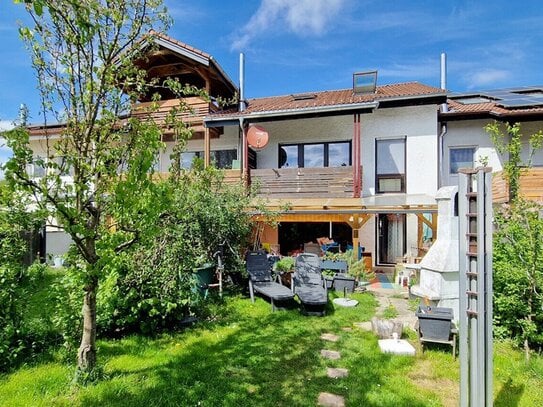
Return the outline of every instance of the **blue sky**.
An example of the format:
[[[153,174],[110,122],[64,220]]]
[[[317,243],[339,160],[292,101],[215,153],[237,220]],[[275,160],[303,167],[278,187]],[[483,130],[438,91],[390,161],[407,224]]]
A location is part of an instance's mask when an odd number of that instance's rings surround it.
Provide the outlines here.
[[[246,53],[246,97],[255,97],[351,87],[353,72],[378,69],[378,84],[415,81],[439,87],[439,60],[441,51],[448,54],[448,88],[455,92],[529,85],[542,85],[541,70],[543,63],[543,8],[538,0],[513,1],[509,0],[442,0],[399,0],[386,2],[378,0],[216,0],[165,0],[175,22],[168,35],[212,54],[234,81],[238,82],[239,51]],[[5,126],[16,118],[19,105],[25,102],[30,109],[31,121],[38,122],[36,85],[27,54],[18,37],[17,21],[25,18],[23,8],[9,0],[3,0],[0,6],[0,126]],[[0,149],[0,158],[7,152]]]

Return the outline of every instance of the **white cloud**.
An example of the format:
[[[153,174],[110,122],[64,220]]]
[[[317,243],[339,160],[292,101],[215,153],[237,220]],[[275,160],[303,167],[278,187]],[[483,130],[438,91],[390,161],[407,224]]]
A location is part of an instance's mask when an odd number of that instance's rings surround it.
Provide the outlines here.
[[[328,24],[338,13],[341,9],[345,0],[262,0],[260,7],[241,30],[234,34],[234,38],[231,49],[240,50],[246,47],[257,37],[268,34],[272,30],[288,31],[301,36],[319,36],[323,34],[327,31]]]
[[[13,123],[12,121],[4,120],[0,120],[0,131],[4,131],[9,130],[13,128]],[[0,145],[1,147],[1,143]]]
[[[469,89],[479,88],[483,87],[487,87],[500,86],[499,83],[505,81],[511,77],[511,73],[507,70],[499,69],[487,68],[489,69],[482,69],[467,75],[466,80]]]

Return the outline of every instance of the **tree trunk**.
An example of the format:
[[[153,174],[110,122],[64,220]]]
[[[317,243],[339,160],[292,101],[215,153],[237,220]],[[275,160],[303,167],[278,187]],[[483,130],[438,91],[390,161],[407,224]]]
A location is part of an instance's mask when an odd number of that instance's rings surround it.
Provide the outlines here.
[[[98,279],[95,277],[91,277],[91,281],[85,287],[84,301],[82,310],[83,318],[83,330],[81,342],[78,352],[78,371],[91,372],[95,367],[97,358],[96,351],[96,295],[98,287]]]

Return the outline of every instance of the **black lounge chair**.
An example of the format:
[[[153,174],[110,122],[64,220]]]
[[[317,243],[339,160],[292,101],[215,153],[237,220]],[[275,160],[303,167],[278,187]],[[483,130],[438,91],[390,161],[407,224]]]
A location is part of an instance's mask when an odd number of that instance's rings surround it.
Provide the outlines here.
[[[295,271],[293,277],[293,291],[298,297],[306,314],[313,315],[325,315],[328,299],[326,285],[321,273],[321,263],[320,259],[317,255],[309,253],[302,253],[296,257]]]
[[[249,252],[246,257],[246,265],[249,276],[249,288],[251,300],[254,303],[254,291],[270,299],[272,307],[272,313],[276,308],[276,302],[293,300],[294,294],[291,289],[279,283],[273,281],[270,264],[268,260],[266,252],[262,251],[256,251],[252,252]]]

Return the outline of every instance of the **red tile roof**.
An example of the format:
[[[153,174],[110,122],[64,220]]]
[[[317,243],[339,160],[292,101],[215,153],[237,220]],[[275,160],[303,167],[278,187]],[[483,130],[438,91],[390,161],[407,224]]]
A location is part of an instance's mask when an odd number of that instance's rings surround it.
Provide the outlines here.
[[[512,108],[512,107],[507,108],[498,105],[499,102],[490,101],[492,102],[463,104],[453,99],[449,99],[448,102],[449,111],[440,113],[443,118],[449,117],[462,116],[462,117],[471,116],[481,117],[482,116],[489,116],[498,118],[503,117],[531,115],[539,115],[543,114],[543,106],[532,106]]]
[[[232,118],[267,112],[277,112],[318,109],[320,108],[345,106],[347,108],[351,105],[366,103],[393,101],[425,98],[438,96],[445,97],[446,93],[441,89],[425,85],[415,82],[403,83],[378,86],[375,93],[355,94],[352,89],[335,90],[316,92],[309,92],[301,94],[287,95],[249,99],[247,102],[247,108],[243,113],[233,110],[218,112],[207,118],[211,119],[216,117],[227,118]]]

